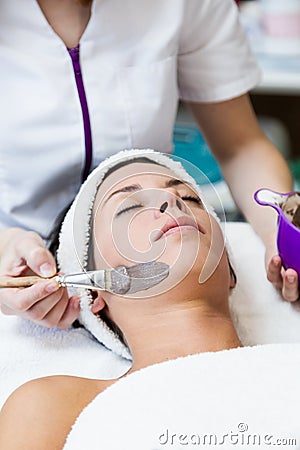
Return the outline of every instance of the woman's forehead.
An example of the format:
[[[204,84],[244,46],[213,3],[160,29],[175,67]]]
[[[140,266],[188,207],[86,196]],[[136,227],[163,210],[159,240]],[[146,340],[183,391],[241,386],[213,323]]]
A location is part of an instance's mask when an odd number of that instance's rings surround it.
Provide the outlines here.
[[[136,183],[142,185],[142,187],[159,187],[165,185],[166,180],[172,178],[179,178],[170,169],[157,164],[147,163],[131,163],[124,166],[111,173],[103,182],[98,189],[98,196],[104,197],[114,189],[120,188],[124,186]]]

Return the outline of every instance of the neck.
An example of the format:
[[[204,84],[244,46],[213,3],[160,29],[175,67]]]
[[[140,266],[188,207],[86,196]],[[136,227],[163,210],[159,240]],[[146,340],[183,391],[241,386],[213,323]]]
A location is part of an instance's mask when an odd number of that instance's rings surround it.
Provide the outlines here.
[[[58,36],[62,39],[66,46],[70,48],[78,46],[81,37],[86,28],[90,18],[91,10],[91,5],[87,6],[83,6],[79,1],[73,0],[38,0],[38,3],[47,20]]]
[[[241,347],[241,343],[238,337],[232,322],[229,311],[218,312],[212,308],[203,306],[200,302],[193,302],[183,308],[176,308],[154,316],[149,324],[129,335],[128,343],[133,356],[133,364],[131,372],[153,364],[172,359],[198,353],[209,352],[215,352],[232,348]]]

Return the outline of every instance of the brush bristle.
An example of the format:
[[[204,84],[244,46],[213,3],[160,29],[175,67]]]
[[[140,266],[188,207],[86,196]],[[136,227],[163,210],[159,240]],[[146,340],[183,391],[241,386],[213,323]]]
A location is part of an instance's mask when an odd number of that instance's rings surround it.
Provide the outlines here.
[[[105,285],[107,290],[115,293],[121,295],[125,294],[129,291],[131,282],[130,277],[127,270],[125,266],[120,266],[115,269],[111,270],[110,275],[110,283]]]
[[[149,289],[163,281],[169,274],[169,266],[166,264],[161,262],[151,261],[152,262],[143,263],[128,267],[119,267],[113,270],[111,274],[111,291],[117,294],[130,294]]]

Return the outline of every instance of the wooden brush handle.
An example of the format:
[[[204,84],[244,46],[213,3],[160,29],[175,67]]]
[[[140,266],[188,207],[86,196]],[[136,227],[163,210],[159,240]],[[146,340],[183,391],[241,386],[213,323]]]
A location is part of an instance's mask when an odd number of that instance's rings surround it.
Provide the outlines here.
[[[31,286],[39,282],[44,280],[44,281],[48,279],[37,276],[30,276],[16,277],[0,276],[0,288],[17,287],[26,287]]]

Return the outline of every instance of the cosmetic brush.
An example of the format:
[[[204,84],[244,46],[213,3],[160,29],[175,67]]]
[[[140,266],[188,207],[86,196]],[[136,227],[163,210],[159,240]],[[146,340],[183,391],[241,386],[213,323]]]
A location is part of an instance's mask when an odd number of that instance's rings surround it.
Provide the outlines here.
[[[112,269],[106,269],[89,271],[73,274],[58,274],[51,278],[44,278],[37,276],[11,277],[4,276],[0,278],[0,288],[17,287],[26,287],[31,286],[43,280],[52,279],[57,281],[61,286],[70,287],[76,287],[94,290],[105,290],[119,295],[130,294],[151,288],[164,280],[169,274],[169,266],[161,262],[152,261],[145,263],[141,263],[130,267],[122,266]]]

